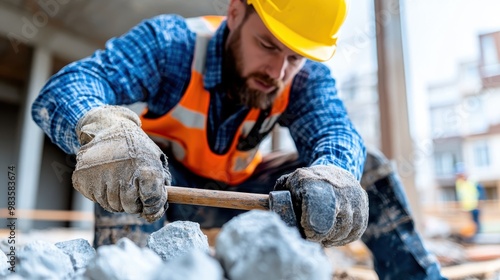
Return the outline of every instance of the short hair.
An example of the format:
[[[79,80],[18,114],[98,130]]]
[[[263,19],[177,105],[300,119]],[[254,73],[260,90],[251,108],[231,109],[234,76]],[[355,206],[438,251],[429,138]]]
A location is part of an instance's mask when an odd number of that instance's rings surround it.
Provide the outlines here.
[[[241,2],[245,4],[245,13],[243,21],[244,23],[247,20],[250,15],[256,12],[254,7],[252,6],[254,5],[249,5],[247,2],[247,0],[241,0]]]

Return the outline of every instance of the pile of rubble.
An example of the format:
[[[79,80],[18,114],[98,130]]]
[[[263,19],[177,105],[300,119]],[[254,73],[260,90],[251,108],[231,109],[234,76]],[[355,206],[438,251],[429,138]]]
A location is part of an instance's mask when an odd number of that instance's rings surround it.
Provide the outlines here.
[[[236,280],[259,279],[332,279],[332,266],[320,245],[302,239],[298,231],[285,225],[275,213],[255,210],[241,215],[225,224],[217,238],[214,250],[210,250],[207,238],[200,229],[199,224],[191,222],[176,222],[168,224],[158,231],[150,235],[146,248],[140,248],[127,238],[120,239],[115,245],[101,246],[95,251],[85,239],[71,240],[54,244],[46,242],[36,241],[19,248],[16,256],[15,273],[11,273],[7,268],[11,267],[5,254],[0,252],[0,278],[13,279],[161,279],[176,280],[205,279],[212,280],[227,279]]]

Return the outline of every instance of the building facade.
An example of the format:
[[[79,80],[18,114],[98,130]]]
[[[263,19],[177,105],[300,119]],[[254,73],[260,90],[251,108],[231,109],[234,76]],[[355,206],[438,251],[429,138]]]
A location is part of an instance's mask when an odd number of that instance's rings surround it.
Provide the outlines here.
[[[454,184],[457,163],[463,163],[469,176],[485,186],[487,199],[497,201],[500,197],[500,112],[497,107],[500,102],[500,31],[479,36],[481,53],[479,61],[460,64],[457,79],[433,85],[428,88],[429,105],[434,152],[434,165],[435,177],[441,200],[446,201],[452,201],[456,200],[455,188]]]

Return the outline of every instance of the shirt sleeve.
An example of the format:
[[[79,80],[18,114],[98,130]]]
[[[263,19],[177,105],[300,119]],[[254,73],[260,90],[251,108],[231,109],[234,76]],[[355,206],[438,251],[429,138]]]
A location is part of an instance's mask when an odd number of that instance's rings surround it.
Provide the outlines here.
[[[191,53],[193,46],[189,43],[194,41],[194,35],[188,29],[183,19],[177,16],[163,15],[144,21],[122,36],[108,41],[104,50],[98,50],[92,56],[70,64],[49,79],[32,106],[32,115],[33,119],[49,137],[58,146],[67,153],[76,153],[79,148],[75,130],[78,120],[87,112],[93,108],[107,104],[112,105],[130,104],[141,101],[147,102],[154,110],[166,112],[166,107],[178,101],[179,97],[166,96],[160,88],[165,82],[163,78],[170,80],[170,86],[185,86],[176,84],[182,82],[174,75],[169,74],[182,72],[183,68],[190,70],[190,60],[186,58],[186,53]]]
[[[328,68],[322,64],[307,60],[306,64],[293,80],[289,104],[287,109],[280,119],[280,124],[288,127],[301,157],[308,165],[334,165],[342,168],[350,172],[359,180],[361,176],[366,155],[366,149],[361,137],[352,124],[345,108],[337,93],[335,82]]]

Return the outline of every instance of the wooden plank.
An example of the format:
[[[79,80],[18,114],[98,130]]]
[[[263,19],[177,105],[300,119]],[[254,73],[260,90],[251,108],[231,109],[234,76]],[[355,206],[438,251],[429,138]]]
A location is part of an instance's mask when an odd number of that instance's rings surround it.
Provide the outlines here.
[[[479,262],[469,263],[453,266],[442,268],[442,274],[450,280],[457,279],[463,279],[466,277],[474,276],[478,276],[482,277],[490,275],[500,271],[500,259],[489,261],[483,262]]]
[[[16,209],[14,217],[18,219],[38,220],[55,221],[94,221],[94,213],[92,212],[73,211],[57,210],[28,210]],[[9,213],[8,209],[2,208],[0,211],[0,218],[13,218]]]
[[[500,245],[480,245],[482,246],[475,245],[477,246],[473,246],[466,249],[466,255],[468,260],[474,262],[486,261],[500,259]]]
[[[479,277],[485,277],[483,279],[487,279],[496,273],[500,273],[500,258],[495,260],[482,262],[475,262],[467,263],[459,265],[451,266],[442,268],[442,275],[450,280],[455,280],[463,279],[474,276]],[[341,275],[344,273],[351,277],[355,279],[364,280],[377,280],[378,278],[374,270],[364,267],[360,267],[354,266],[344,270],[339,270],[334,273],[337,275]],[[340,277],[336,277],[339,279],[345,279]],[[350,278],[344,278],[347,279],[352,279]]]

